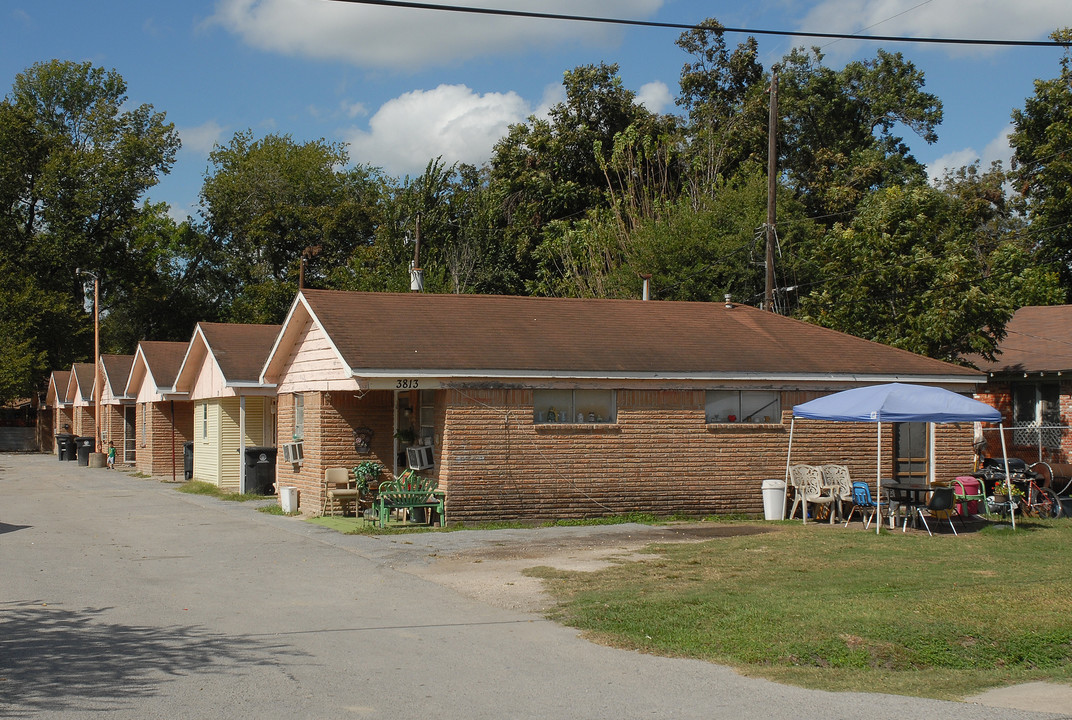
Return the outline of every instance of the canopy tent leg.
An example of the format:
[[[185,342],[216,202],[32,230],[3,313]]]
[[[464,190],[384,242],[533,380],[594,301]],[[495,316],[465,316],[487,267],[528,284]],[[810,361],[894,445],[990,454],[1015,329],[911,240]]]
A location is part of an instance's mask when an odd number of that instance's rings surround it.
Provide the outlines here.
[[[784,482],[783,487],[783,498],[781,519],[786,520],[787,502],[787,497],[789,478],[789,469],[791,461],[791,455],[795,424],[795,418],[792,418],[790,431]]]
[[[1015,517],[1016,503],[1012,491],[1011,485],[1010,472],[1008,461],[1008,455],[1003,427],[1003,423],[999,423],[999,434],[1001,439],[1002,453],[1005,465],[1006,486],[1007,494],[1009,501],[1009,510],[1012,527],[1015,531],[1016,525]]]
[[[879,535],[882,523],[881,502],[881,469],[882,447],[882,424],[879,420],[877,423],[877,440],[876,444],[877,448],[876,465],[876,489],[874,499],[876,506],[876,535]]]

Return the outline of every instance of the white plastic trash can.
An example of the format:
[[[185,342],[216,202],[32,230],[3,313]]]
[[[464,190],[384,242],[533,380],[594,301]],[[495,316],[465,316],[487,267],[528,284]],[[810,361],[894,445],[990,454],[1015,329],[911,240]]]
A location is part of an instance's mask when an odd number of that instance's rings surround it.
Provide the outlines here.
[[[762,481],[762,489],[764,512],[764,516],[765,520],[778,520],[782,519],[786,483],[780,479],[766,479]]]
[[[280,495],[280,499],[281,507],[284,513],[289,513],[296,512],[298,503],[297,498],[297,487],[287,487],[281,488]]]

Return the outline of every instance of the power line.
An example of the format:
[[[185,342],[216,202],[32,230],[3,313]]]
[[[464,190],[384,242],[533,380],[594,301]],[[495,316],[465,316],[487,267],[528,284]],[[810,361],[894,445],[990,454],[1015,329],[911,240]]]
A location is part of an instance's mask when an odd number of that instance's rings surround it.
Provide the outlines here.
[[[404,0],[329,0],[336,2],[387,7],[534,19],[542,19],[683,30],[706,30],[728,33],[793,37],[840,39],[931,44],[999,46],[1014,47],[1072,47],[1072,42],[1051,40],[1039,41],[966,38],[942,38],[866,35],[847,33],[794,31],[727,27],[716,28],[701,24],[662,22],[617,18],[585,16],[503,9],[434,4]]]

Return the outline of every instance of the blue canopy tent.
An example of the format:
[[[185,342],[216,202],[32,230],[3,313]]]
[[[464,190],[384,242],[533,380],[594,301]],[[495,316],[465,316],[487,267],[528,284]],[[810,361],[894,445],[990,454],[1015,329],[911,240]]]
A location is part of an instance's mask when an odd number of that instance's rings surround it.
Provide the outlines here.
[[[881,507],[879,488],[882,456],[881,427],[883,422],[929,422],[933,423],[982,422],[998,423],[1001,427],[1002,417],[998,410],[976,400],[936,387],[895,383],[851,389],[819,398],[793,407],[793,411],[786,465],[786,485],[788,485],[795,422],[797,418],[842,422],[875,422],[878,429],[875,497]],[[1009,471],[1003,431],[1001,437],[1003,455],[1006,459],[1006,480],[1008,485]],[[1012,523],[1015,529],[1015,516],[1011,511]],[[783,518],[786,504],[783,499]],[[876,526],[877,533],[881,525],[880,521]]]

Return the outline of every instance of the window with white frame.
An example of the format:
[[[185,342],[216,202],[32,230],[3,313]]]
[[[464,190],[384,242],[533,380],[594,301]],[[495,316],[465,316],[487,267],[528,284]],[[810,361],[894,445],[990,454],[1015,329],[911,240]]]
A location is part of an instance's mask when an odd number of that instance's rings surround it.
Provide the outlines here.
[[[612,390],[533,390],[534,423],[611,423],[616,421],[616,393]]]
[[[753,423],[781,423],[781,397],[779,391],[751,390],[712,390],[706,392],[705,407],[706,423],[732,423],[736,422]]]
[[[304,439],[304,393],[296,393],[294,396],[294,419],[292,439],[296,442]]]
[[[1013,443],[1017,445],[1039,446],[1049,448],[1059,448],[1061,438],[1060,397],[1060,386],[1056,383],[1040,383],[1022,382],[1012,384],[1013,414],[1014,426]]]
[[[208,439],[208,403],[202,403],[202,437],[204,441]]]
[[[419,421],[420,429],[418,442],[422,445],[433,445],[435,432],[435,391],[429,390],[421,390],[419,393]]]

